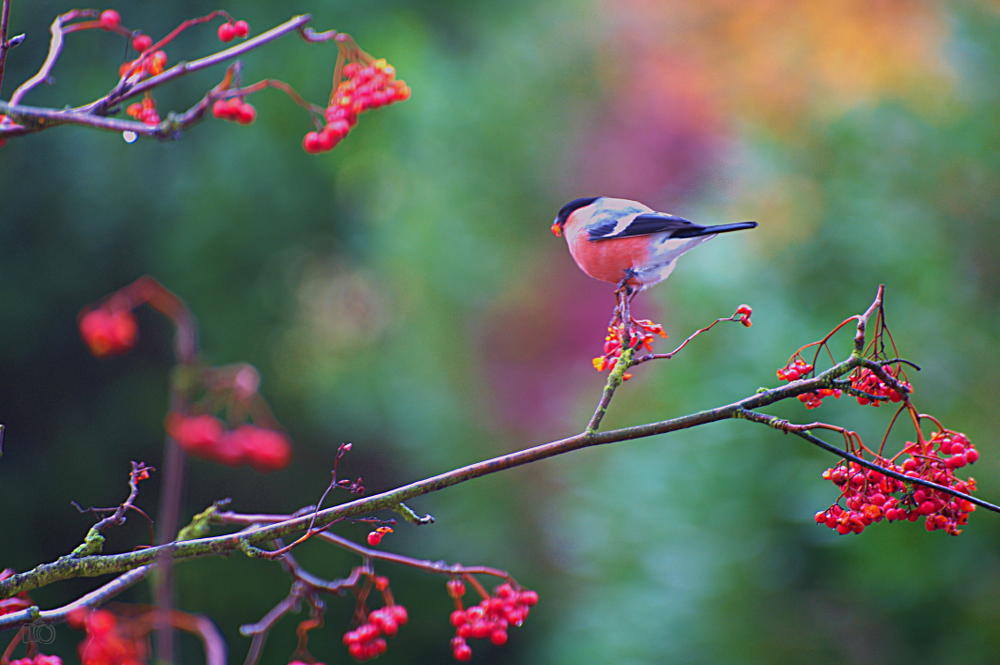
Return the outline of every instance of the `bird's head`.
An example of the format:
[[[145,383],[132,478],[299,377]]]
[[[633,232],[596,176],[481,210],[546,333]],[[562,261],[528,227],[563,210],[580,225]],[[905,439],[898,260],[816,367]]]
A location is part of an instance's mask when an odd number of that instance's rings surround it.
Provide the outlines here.
[[[577,210],[590,205],[600,197],[589,197],[585,198],[579,198],[572,201],[563,206],[557,215],[551,228],[552,233],[558,237],[562,235],[564,227],[570,215]]]

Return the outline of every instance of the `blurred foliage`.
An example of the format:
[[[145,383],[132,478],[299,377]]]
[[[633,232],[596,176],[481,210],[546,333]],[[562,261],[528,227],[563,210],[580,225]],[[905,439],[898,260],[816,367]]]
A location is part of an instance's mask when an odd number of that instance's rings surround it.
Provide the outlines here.
[[[171,330],[150,312],[140,312],[141,342],[134,354],[102,363],[88,356],[74,329],[78,309],[146,273],[156,276],[199,314],[204,352],[215,363],[249,360],[261,370],[264,393],[297,445],[293,467],[270,476],[191,462],[185,501],[186,517],[227,495],[241,511],[291,511],[319,498],[340,442],[356,443],[341,468],[373,491],[582,430],[604,379],[590,369],[614,302],[608,288],[581,275],[547,226],[565,200],[597,193],[627,197],[706,223],[758,219],[759,230],[718,240],[684,258],[668,283],[636,299],[636,313],[663,322],[674,342],[745,301],[754,306],[754,326],[716,328],[667,363],[642,366],[613,402],[605,428],[657,420],[728,402],[769,384],[790,354],[870,303],[879,282],[887,285],[887,321],[903,355],[924,368],[912,376],[918,406],[969,435],[983,454],[973,470],[983,498],[1000,499],[1000,452],[988,436],[997,424],[1000,152],[1000,10],[992,2],[576,0],[553,2],[246,2],[225,8],[259,32],[299,12],[312,12],[315,28],[346,30],[366,51],[389,60],[414,91],[410,101],[367,116],[335,152],[314,158],[301,150],[307,115],[273,89],[253,97],[259,118],[250,129],[210,119],[174,143],[125,143],[116,135],[66,127],[7,142],[0,157],[0,420],[7,428],[0,477],[3,566],[22,570],[70,551],[92,523],[68,504],[113,505],[124,498],[129,458],[160,466]],[[420,557],[503,567],[542,596],[540,606],[502,649],[474,644],[475,663],[991,663],[1000,649],[1000,519],[979,511],[959,539],[897,523],[842,539],[811,520],[836,494],[819,475],[834,459],[771,431],[736,421],[572,455],[423,497],[413,507],[438,518],[433,527],[400,527],[382,547]],[[215,618],[239,663],[248,645],[237,626],[258,620],[285,592],[288,582],[275,565],[234,557],[185,563],[177,568],[180,605]],[[447,662],[450,630],[444,580],[384,566],[411,617],[382,662]],[[93,100],[113,84],[125,44],[101,32],[72,34],[51,81],[25,102],[58,107]],[[245,57],[246,79],[283,78],[316,103],[328,96],[334,49],[289,37]],[[29,36],[8,58],[3,97],[38,68],[48,46],[48,23],[69,4],[13,1],[11,31]],[[867,440],[880,438],[890,414],[841,400],[807,413],[798,403],[776,406],[773,413],[802,423],[818,418],[854,428]],[[190,1],[120,4],[123,23],[156,35],[219,6]],[[340,662],[351,608],[332,598],[326,627],[309,641],[317,658]],[[155,93],[161,111],[188,108],[221,74],[201,71]],[[299,555],[316,573],[337,578],[355,564],[351,556],[311,543]],[[217,48],[214,29],[193,30],[168,51],[173,63]],[[285,620],[268,641],[265,662],[284,664],[294,645],[293,621]],[[63,603],[97,583],[83,579],[34,592],[43,607]],[[119,552],[147,542],[148,527],[135,518],[108,541]],[[60,627],[56,651],[69,656],[80,635]],[[144,486],[138,505],[156,513],[156,478]],[[141,585],[121,599],[148,602],[149,590]],[[342,534],[362,538],[364,525],[343,525]],[[901,447],[908,430],[901,423],[889,443]],[[192,640],[183,662],[200,660]],[[849,335],[834,346],[847,355]]]

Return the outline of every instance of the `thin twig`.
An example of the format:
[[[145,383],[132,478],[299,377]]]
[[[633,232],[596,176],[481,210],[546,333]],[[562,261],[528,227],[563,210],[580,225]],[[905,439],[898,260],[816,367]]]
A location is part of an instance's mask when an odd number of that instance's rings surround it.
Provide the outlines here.
[[[859,355],[863,354],[865,343],[865,333],[866,325],[870,317],[877,312],[881,311],[884,293],[884,285],[879,285],[875,299],[869,307],[858,319],[857,329],[854,341],[855,347],[855,352]]]
[[[2,9],[0,9],[0,98],[2,98],[2,86],[4,75],[6,57],[9,46],[7,37],[8,33],[9,13],[11,0],[2,0]]]

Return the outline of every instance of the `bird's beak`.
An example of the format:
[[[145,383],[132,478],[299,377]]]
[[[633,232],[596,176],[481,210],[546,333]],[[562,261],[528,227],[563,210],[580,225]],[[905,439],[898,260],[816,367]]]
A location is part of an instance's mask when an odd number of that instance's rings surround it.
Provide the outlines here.
[[[557,220],[552,226],[551,229],[552,233],[557,237],[562,236],[562,227]]]

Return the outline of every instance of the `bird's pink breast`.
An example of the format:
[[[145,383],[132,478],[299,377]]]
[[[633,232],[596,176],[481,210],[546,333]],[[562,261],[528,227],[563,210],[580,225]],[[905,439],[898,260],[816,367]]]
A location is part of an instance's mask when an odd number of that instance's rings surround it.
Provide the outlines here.
[[[627,275],[627,271],[641,269],[647,260],[650,237],[642,236],[593,241],[589,240],[585,232],[566,234],[570,252],[579,267],[589,276],[596,279],[617,284]],[[641,285],[638,280],[632,279],[629,283],[635,286]]]

